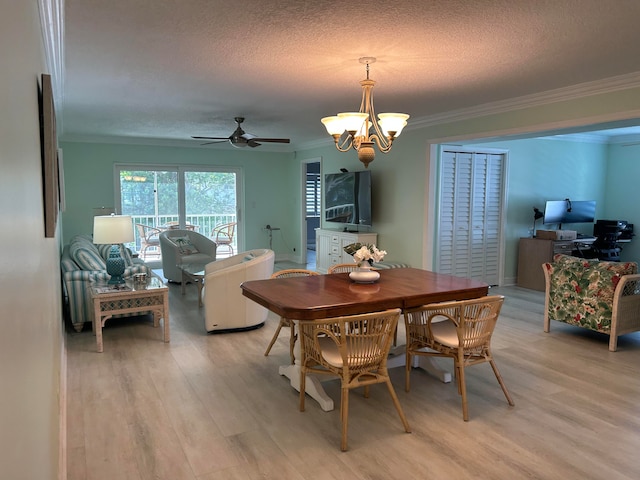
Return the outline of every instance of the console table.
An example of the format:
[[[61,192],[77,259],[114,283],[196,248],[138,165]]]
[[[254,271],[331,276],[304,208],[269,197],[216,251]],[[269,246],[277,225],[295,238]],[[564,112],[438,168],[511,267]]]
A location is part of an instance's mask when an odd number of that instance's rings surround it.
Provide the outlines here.
[[[170,342],[169,317],[168,288],[159,277],[153,275],[148,278],[147,283],[137,284],[130,280],[120,286],[101,284],[95,284],[91,286],[91,294],[94,308],[93,329],[96,337],[97,351],[103,353],[103,341],[102,330],[107,320],[113,316],[120,314],[153,312],[154,327],[159,327],[159,319],[163,318],[163,334],[165,343]]]
[[[343,248],[351,243],[376,244],[377,240],[377,233],[369,232],[348,232],[324,229],[316,229],[316,268],[319,273],[326,273],[330,265],[341,263],[353,263],[353,257],[345,252]]]

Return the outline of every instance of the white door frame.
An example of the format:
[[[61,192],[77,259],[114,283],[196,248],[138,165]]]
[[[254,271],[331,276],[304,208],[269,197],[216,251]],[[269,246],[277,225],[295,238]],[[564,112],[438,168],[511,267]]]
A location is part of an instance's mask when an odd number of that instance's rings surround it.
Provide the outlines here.
[[[300,230],[299,234],[300,242],[300,251],[295,261],[297,263],[306,264],[307,258],[306,260],[307,251],[306,244],[307,236],[306,213],[306,172],[307,168],[306,165],[310,163],[320,163],[320,175],[321,183],[322,185],[323,171],[322,157],[314,157],[312,158],[300,160],[300,179],[299,183],[300,189],[300,203],[299,208]]]

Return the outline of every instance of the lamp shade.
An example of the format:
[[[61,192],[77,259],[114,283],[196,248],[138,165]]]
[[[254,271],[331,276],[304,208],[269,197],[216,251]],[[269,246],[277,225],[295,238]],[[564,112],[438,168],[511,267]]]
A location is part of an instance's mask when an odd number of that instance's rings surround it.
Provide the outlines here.
[[[344,128],[347,132],[358,132],[362,127],[365,122],[369,117],[369,113],[355,112],[346,112],[342,113],[338,113],[338,118],[343,122]]]
[[[340,118],[336,116],[331,116],[329,117],[325,117],[321,119],[321,121],[327,130],[330,135],[341,135],[345,130],[344,124]]]
[[[389,136],[390,132],[394,132],[394,137],[398,137],[403,129],[407,124],[407,120],[410,116],[406,114],[396,113],[383,113],[378,115],[380,127],[382,128],[383,132],[386,136]]]
[[[116,244],[133,242],[134,238],[133,225],[131,216],[121,215],[110,215],[108,216],[98,216],[94,217],[93,241],[96,244]]]

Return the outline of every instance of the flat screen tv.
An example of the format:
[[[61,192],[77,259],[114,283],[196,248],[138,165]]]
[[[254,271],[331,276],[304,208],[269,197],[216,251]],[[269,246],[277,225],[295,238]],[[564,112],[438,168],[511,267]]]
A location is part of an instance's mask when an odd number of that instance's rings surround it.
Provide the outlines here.
[[[593,223],[595,220],[596,201],[571,201],[569,198],[564,200],[547,201],[545,207],[543,224],[558,224]]]
[[[372,204],[371,171],[360,171],[358,172],[350,172],[325,174],[324,181],[324,222],[352,225],[372,226]]]

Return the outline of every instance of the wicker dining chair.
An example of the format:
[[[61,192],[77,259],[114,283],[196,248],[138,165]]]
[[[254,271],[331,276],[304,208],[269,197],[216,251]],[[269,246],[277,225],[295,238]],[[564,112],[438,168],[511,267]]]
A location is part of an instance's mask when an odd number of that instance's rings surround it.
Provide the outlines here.
[[[144,260],[146,259],[146,252],[148,248],[150,248],[158,253],[160,252],[160,244],[159,235],[163,230],[154,227],[142,224],[136,223],[136,227],[140,241],[141,248],[140,246],[139,256]]]
[[[340,263],[331,265],[327,270],[327,274],[338,273],[346,273],[358,270],[358,266],[355,262],[353,263]]]
[[[513,401],[494,361],[490,344],[492,335],[504,300],[504,296],[494,295],[469,300],[438,303],[405,310],[404,314],[406,331],[406,366],[405,391],[410,391],[410,378],[412,359],[414,355],[433,356],[444,356],[453,358],[458,391],[462,398],[463,419],[468,422],[468,408],[465,378],[465,368],[477,364],[489,362],[509,404],[513,406]]]
[[[400,314],[399,308],[380,312],[307,321],[299,321],[299,330],[301,345],[300,402],[300,411],[305,411],[305,386],[307,374],[337,375],[341,380],[341,451],[347,451],[348,412],[349,406],[349,390],[364,386],[364,397],[368,398],[370,385],[382,383],[386,385],[406,432],[412,432],[390,380],[387,368],[387,361],[392,339]]]
[[[277,328],[263,356],[268,356],[279,335],[282,328],[286,327],[290,328],[290,350],[291,364],[294,364],[295,360],[295,349],[296,335],[294,322],[287,318],[281,317]],[[303,269],[285,269],[272,274],[270,278],[302,277],[306,276],[319,275],[319,273],[311,270]]]
[[[230,255],[234,255],[234,251],[233,244],[237,222],[231,222],[229,223],[221,224],[214,227],[211,234],[211,238],[215,241],[219,248],[223,246],[227,247]]]

